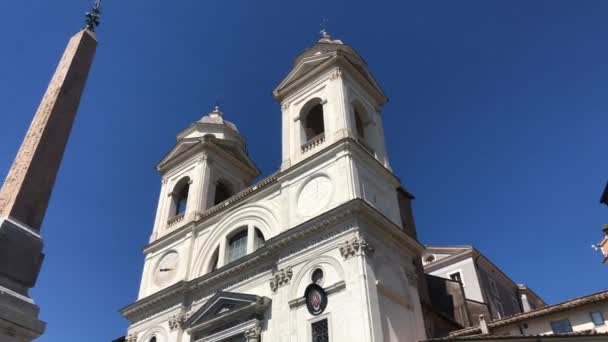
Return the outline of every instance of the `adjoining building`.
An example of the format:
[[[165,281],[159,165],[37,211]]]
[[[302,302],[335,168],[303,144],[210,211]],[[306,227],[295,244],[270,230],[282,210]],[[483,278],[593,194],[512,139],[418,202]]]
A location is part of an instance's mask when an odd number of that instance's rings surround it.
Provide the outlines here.
[[[498,319],[515,314],[536,309],[546,305],[544,301],[529,288],[524,285],[518,285],[485,256],[472,246],[427,246],[422,255],[422,263],[426,274],[458,282],[462,285],[467,303],[476,315],[483,314],[490,319]]]
[[[595,248],[599,249],[602,253],[604,257],[603,262],[604,264],[608,264],[608,224],[605,224],[602,230],[603,230],[604,236],[596,246]],[[608,206],[608,183],[607,183],[602,195],[600,198],[600,203],[605,205]]]
[[[572,341],[604,341],[608,340],[608,303],[608,291],[604,291],[563,302],[558,304],[545,306],[539,309],[506,317],[497,320],[489,321],[482,318],[479,325],[450,333],[446,338],[431,340],[456,341],[468,340],[475,341],[492,341],[496,340],[515,341],[527,341],[531,336],[538,339],[533,341],[557,341],[557,339]]]

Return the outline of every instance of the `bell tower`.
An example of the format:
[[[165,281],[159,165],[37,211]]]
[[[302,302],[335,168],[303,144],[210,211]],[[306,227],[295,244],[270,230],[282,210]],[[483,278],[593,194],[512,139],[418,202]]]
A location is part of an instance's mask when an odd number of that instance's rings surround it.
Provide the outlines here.
[[[199,220],[206,211],[215,206],[222,205],[225,200],[249,186],[250,182],[259,175],[259,171],[247,153],[246,142],[232,122],[225,120],[223,113],[217,105],[214,110],[177,135],[177,144],[156,167],[162,178],[162,182],[152,241],[179,227]]]
[[[353,48],[330,36],[327,32],[323,31],[322,36],[315,45],[311,47],[295,59],[292,70],[273,92],[275,98],[282,106],[282,171],[311,156],[340,139],[348,137],[356,141],[371,155],[390,170],[385,144],[382,125],[381,108],[387,102],[387,98],[369,71],[366,63]]]

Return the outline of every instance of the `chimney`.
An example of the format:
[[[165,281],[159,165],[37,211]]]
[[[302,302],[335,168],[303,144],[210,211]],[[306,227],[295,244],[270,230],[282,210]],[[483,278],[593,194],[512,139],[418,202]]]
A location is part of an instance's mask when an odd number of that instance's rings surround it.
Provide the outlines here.
[[[489,328],[484,315],[480,313],[479,318],[479,323],[481,331],[483,335],[487,335],[490,333]]]

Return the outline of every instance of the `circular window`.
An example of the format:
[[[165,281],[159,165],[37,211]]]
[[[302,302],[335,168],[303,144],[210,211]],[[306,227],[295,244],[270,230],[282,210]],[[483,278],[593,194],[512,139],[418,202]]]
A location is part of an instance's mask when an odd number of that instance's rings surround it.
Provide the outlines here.
[[[431,255],[426,256],[424,260],[426,261],[424,262],[430,263],[434,261],[435,261],[435,259],[434,255],[431,254]]]
[[[311,279],[312,283],[320,285],[322,285],[324,278],[324,273],[322,269],[318,268],[312,272]]]

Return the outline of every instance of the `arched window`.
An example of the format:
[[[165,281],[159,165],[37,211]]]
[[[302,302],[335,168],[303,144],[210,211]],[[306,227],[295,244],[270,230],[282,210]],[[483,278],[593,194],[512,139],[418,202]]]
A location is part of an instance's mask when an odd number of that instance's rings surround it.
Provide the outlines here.
[[[231,187],[224,181],[219,180],[216,184],[214,203],[214,205],[216,205],[226,200],[231,197],[233,193],[232,192]]]
[[[265,239],[261,231],[257,228],[255,228],[255,232],[254,249],[256,250],[262,247],[265,243]]]
[[[319,137],[323,134],[325,129],[324,125],[323,110],[323,106],[320,102],[311,106],[303,117],[303,127],[305,138],[305,142],[308,142],[314,139]]]
[[[211,271],[215,271],[219,266],[219,246],[215,251],[212,258],[211,265]]]
[[[157,342],[157,338],[154,336],[148,341],[151,342]]]
[[[243,229],[235,234],[229,239],[228,246],[228,262],[231,262],[243,257],[247,254],[247,229]]]
[[[368,121],[368,117],[364,108],[360,103],[356,102],[352,105],[353,114],[354,118],[354,123],[357,137],[355,138],[361,146],[371,154],[375,156],[374,146],[376,146],[376,133],[374,129],[374,125]]]
[[[172,211],[169,216],[170,218],[176,216],[185,214],[188,199],[190,182],[190,179],[187,177],[177,183],[172,194]]]
[[[356,107],[354,110],[355,122],[356,130],[359,137],[364,139],[365,137],[365,132],[363,120],[361,116],[360,112]]]

